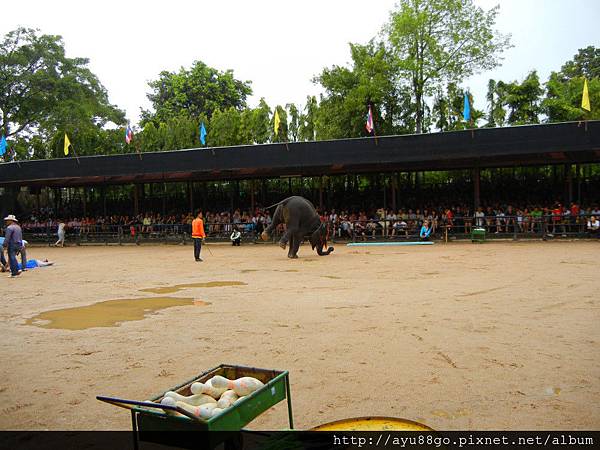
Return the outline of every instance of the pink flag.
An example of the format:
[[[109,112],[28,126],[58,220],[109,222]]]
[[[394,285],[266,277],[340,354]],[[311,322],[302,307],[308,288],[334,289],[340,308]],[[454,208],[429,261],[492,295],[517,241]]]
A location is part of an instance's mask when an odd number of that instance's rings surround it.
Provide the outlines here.
[[[371,105],[369,105],[368,113],[367,117],[366,126],[365,126],[368,133],[371,133],[374,129],[373,115],[372,112]]]
[[[127,144],[130,144],[133,138],[133,132],[129,124],[128,123],[125,133],[125,139]]]

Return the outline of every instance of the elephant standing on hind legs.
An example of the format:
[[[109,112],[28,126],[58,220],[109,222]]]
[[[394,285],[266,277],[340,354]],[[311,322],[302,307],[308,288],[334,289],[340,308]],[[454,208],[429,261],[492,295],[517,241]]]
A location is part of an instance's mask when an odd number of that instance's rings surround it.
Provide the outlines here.
[[[315,248],[319,256],[325,256],[332,252],[335,248],[331,247],[327,248],[328,229],[327,224],[321,222],[320,218],[311,202],[304,198],[299,196],[293,196],[283,200],[275,205],[271,205],[277,207],[273,216],[273,220],[269,227],[260,235],[264,241],[268,240],[272,232],[280,223],[286,223],[286,230],[278,243],[284,250],[289,243],[288,258],[298,258],[297,254],[300,246],[305,236],[309,236],[309,240],[314,251]]]

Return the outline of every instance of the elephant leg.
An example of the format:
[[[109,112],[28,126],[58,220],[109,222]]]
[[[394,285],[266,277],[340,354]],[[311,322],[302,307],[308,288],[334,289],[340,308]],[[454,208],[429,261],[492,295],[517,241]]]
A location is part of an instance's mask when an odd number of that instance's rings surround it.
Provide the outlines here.
[[[289,244],[288,258],[294,258],[294,248],[296,240],[296,238],[295,234],[291,233],[290,235]]]
[[[300,244],[302,243],[303,235],[302,233],[295,233],[292,238],[293,244],[294,245],[290,244],[291,249],[290,249],[292,254],[291,258],[298,258],[297,254],[299,250]]]
[[[285,249],[290,238],[292,234],[290,229],[288,227],[282,236],[279,242],[280,247],[283,249]]]

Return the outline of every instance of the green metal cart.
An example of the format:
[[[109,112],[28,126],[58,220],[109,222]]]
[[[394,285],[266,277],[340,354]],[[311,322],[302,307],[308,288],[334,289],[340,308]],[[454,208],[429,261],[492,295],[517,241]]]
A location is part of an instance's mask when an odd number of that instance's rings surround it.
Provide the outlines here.
[[[131,415],[134,443],[134,449],[138,450],[138,442],[143,439],[144,432],[167,431],[238,431],[268,409],[287,398],[289,428],[293,429],[293,420],[289,376],[288,371],[265,369],[234,365],[222,364],[202,373],[190,380],[166,390],[155,396],[148,402],[142,402],[111,397],[97,396],[98,400],[102,401],[131,410]],[[160,405],[160,401],[167,391],[173,391],[186,396],[191,395],[190,387],[193,382],[204,382],[216,375],[220,375],[229,379],[235,379],[248,376],[261,380],[265,385],[236,404],[231,406],[216,416],[206,420],[195,417],[180,408]],[[185,416],[166,414],[167,410],[176,411]],[[157,436],[161,433],[147,433],[147,435]]]

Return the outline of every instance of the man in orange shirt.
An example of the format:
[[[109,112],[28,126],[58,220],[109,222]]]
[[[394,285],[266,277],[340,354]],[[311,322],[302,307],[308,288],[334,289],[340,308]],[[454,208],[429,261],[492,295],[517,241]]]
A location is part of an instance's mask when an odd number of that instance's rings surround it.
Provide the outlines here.
[[[200,255],[201,249],[201,245],[203,241],[206,236],[204,231],[203,216],[201,211],[199,211],[196,219],[192,220],[192,236],[194,244],[194,253],[195,261],[203,261]]]

